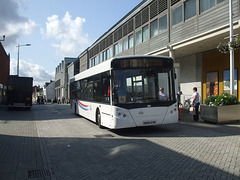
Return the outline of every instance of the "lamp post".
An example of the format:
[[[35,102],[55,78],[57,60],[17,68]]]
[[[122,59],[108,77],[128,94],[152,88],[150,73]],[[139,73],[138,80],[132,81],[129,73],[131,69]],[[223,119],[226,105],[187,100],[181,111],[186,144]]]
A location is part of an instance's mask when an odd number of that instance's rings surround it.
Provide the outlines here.
[[[230,52],[230,94],[234,94],[234,50],[230,47],[229,46]],[[230,32],[230,43],[234,42],[233,41],[233,15],[232,0],[229,0],[229,16]]]
[[[5,41],[5,36],[4,34],[2,39],[0,39],[0,41]]]
[[[17,74],[19,77],[19,50],[21,46],[31,46],[31,44],[25,44],[21,45],[19,44],[17,45],[18,49],[18,53],[17,66]]]

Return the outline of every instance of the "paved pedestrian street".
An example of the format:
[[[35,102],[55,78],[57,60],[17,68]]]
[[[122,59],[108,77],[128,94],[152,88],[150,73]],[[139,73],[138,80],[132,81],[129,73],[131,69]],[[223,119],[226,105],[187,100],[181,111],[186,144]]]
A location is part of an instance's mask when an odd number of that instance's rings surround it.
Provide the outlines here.
[[[36,180],[51,179],[55,180],[110,179],[132,180],[133,179],[145,180],[156,179],[158,180],[165,179],[240,179],[240,123],[220,125],[206,123],[202,121],[198,122],[186,121],[183,119],[177,124],[173,124],[154,127],[136,128],[117,130],[99,129],[97,125],[79,116],[75,116],[71,111],[69,105],[46,104],[48,105],[34,105],[30,111],[22,110],[8,110],[5,108],[0,108],[0,180]]]

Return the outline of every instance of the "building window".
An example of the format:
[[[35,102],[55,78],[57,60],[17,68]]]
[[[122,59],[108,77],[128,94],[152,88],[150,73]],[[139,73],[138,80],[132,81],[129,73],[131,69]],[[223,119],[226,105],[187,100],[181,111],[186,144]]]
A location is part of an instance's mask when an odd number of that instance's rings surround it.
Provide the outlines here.
[[[141,43],[142,41],[142,30],[140,30],[136,32],[136,45]]]
[[[103,61],[106,61],[107,56],[106,55],[106,51],[105,51],[101,54],[103,54]]]
[[[159,32],[161,32],[167,29],[167,14],[166,14],[160,18],[159,21]]]
[[[223,92],[231,93],[230,92],[230,70],[224,70],[223,73]],[[237,97],[237,89],[238,85],[237,81],[238,83],[237,75],[238,71],[237,73],[237,69],[235,69],[234,72],[234,93]]]
[[[96,56],[95,59],[95,65],[99,64],[99,56]]]
[[[112,58],[113,56],[113,47],[110,47],[109,50],[109,58]]]
[[[158,33],[158,19],[156,20],[152,22],[151,21],[150,28],[150,36],[152,39],[152,37],[157,35]]]
[[[110,57],[110,50],[108,48],[106,51],[106,59],[109,59]]]
[[[89,64],[89,68],[90,68],[94,66],[94,59],[90,59]]]
[[[111,48],[107,49],[106,54],[106,59],[109,59],[113,57],[113,47],[109,47]]]
[[[123,49],[125,52],[128,48],[128,38],[125,38],[123,41]]]
[[[220,3],[224,1],[225,0],[217,0],[217,3]]]
[[[211,8],[216,5],[216,0],[200,0],[200,13],[201,13]]]
[[[103,58],[103,53],[100,53],[99,55],[99,59],[100,63],[104,61]]]
[[[218,72],[208,72],[207,74],[206,89],[206,93],[207,97],[208,97],[212,95],[214,96],[218,95],[219,89],[218,76]]]
[[[122,51],[122,42],[121,40],[118,44],[118,45],[119,50],[118,48],[120,54]]]
[[[149,39],[149,27],[147,24],[144,28],[143,26],[142,33],[143,38],[142,36],[142,38],[143,42]]]
[[[184,5],[184,20],[187,21],[185,20],[192,18],[190,17],[196,16],[196,0],[189,0],[185,2]]]
[[[181,22],[182,22],[182,5],[180,5],[180,6],[174,9],[173,8],[172,15],[172,19],[173,25],[172,23],[173,26]]]
[[[115,55],[116,55],[122,52],[122,43],[120,40],[120,42],[114,45],[114,49]]]
[[[133,34],[128,37],[129,39],[128,43],[129,41],[129,49],[133,47],[134,46],[133,35]]]
[[[115,55],[119,54],[118,45],[119,44],[115,44],[114,47],[114,49]]]

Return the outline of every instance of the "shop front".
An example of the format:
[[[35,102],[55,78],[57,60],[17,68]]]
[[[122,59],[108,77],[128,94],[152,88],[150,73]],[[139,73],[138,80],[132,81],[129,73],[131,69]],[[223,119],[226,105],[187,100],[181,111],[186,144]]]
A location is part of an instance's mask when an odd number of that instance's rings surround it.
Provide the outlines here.
[[[203,101],[208,97],[212,95],[214,95],[221,94],[225,92],[230,93],[230,57],[229,53],[224,54],[217,51],[213,51],[209,52],[203,53],[202,60],[202,91]],[[234,90],[235,94],[238,98],[238,99],[240,103],[240,50],[235,50],[234,53]]]

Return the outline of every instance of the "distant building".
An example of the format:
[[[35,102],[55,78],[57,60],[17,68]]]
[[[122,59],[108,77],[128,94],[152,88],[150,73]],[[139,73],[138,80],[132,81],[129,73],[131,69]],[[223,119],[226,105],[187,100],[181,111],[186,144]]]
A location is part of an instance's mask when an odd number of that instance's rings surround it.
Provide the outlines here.
[[[6,99],[7,84],[7,80],[8,76],[10,73],[10,56],[9,54],[7,55],[5,50],[0,41],[0,104],[4,104],[4,102]]]
[[[52,102],[53,99],[54,101],[56,97],[55,96],[55,81],[50,80],[52,81],[45,83],[44,87],[43,88],[43,95],[47,103],[48,102]]]
[[[33,103],[37,103],[37,101],[38,97],[42,97],[43,95],[43,88],[40,88],[40,86],[34,86],[33,89],[32,99]]]
[[[63,61],[56,67],[55,74],[55,94],[57,99],[60,98],[60,100],[63,96],[67,102],[69,98],[70,98],[68,92],[68,70],[67,68],[71,63],[76,61],[76,58],[73,58],[65,57]]]

